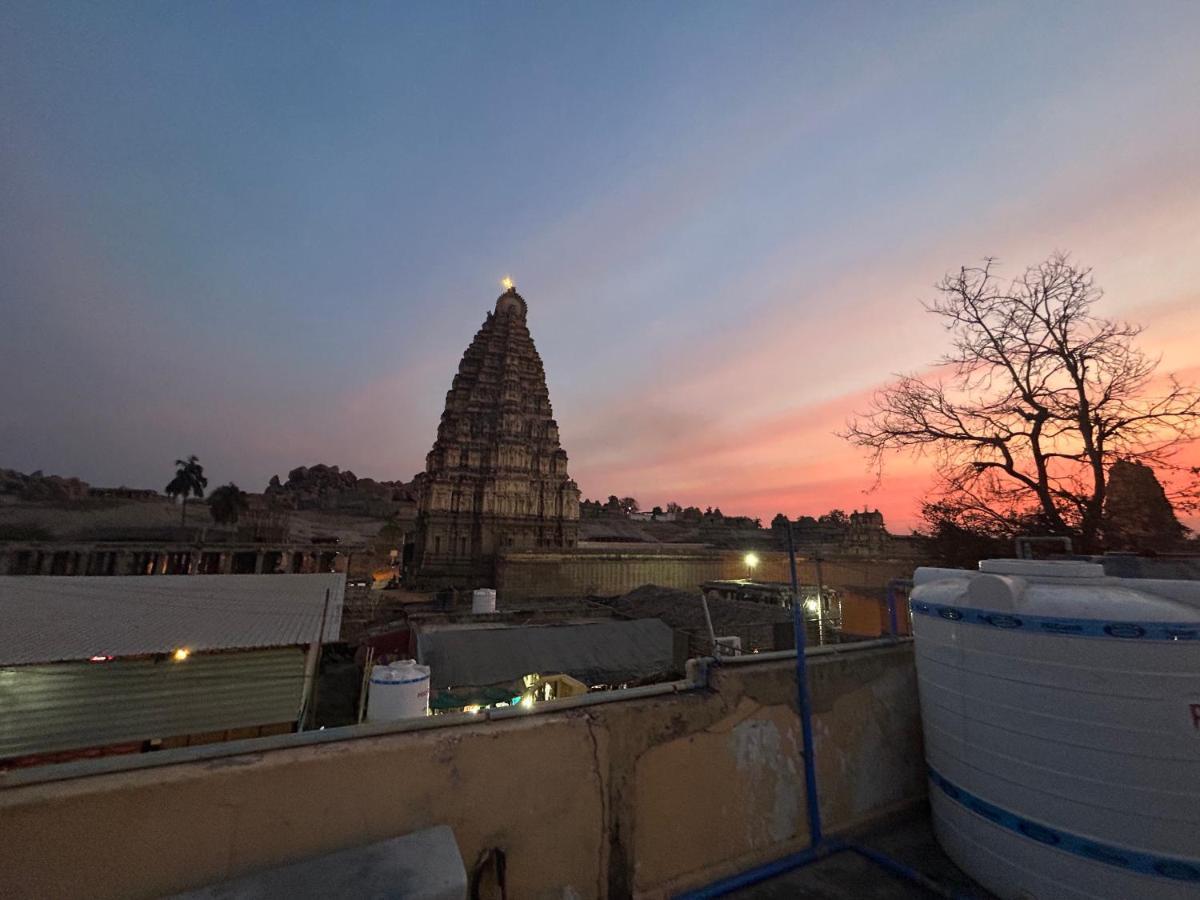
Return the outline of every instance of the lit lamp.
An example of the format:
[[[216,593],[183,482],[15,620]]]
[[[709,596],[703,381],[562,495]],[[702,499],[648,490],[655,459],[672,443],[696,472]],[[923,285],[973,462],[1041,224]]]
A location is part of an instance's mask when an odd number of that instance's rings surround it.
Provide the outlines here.
[[[747,570],[747,578],[748,580],[753,578],[754,569],[756,568],[759,562],[759,557],[753,552],[745,554],[744,560]]]

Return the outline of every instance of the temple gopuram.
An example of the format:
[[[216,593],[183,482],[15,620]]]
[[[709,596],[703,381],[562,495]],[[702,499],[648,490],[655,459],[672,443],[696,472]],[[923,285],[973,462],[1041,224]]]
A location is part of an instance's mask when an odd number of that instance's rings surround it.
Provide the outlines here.
[[[505,551],[574,548],[578,542],[579,490],[567,472],[567,455],[560,445],[558,426],[553,418],[543,364],[526,325],[527,304],[506,278],[505,290],[466,350],[449,391],[433,448],[427,455],[425,472],[418,476],[418,514],[414,561],[419,579],[426,584],[474,588],[494,584],[496,555]]]

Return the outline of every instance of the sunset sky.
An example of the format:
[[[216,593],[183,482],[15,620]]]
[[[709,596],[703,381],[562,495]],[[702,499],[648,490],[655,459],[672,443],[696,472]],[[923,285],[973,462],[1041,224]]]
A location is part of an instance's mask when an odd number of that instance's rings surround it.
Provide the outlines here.
[[[586,496],[636,495],[646,507],[671,500],[759,517],[878,506],[896,531],[909,527],[931,480],[922,465],[897,459],[876,489],[861,454],[832,434],[892,372],[923,369],[941,353],[945,335],[919,305],[943,273],[994,255],[1007,275],[1062,249],[1093,268],[1106,293],[1101,312],[1145,323],[1144,346],[1163,356],[1163,368],[1200,381],[1200,3],[862,3],[322,4],[46,3],[6,3],[0,33],[0,466],[78,476],[95,484],[164,487],[176,456],[197,453],[214,484],[231,480],[252,491],[297,465],[325,462],[380,479],[408,479],[423,466],[457,362],[510,273],[526,301],[572,473]]]

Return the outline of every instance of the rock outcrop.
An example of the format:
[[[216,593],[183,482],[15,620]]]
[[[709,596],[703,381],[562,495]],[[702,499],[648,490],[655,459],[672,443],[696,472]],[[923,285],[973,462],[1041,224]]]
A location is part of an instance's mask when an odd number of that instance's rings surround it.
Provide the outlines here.
[[[90,489],[87,483],[77,478],[65,478],[54,475],[45,475],[39,470],[27,475],[18,471],[7,469],[0,469],[0,494],[14,496],[21,500],[37,502],[42,501],[54,502],[82,500],[88,497]]]
[[[1117,460],[1109,470],[1103,525],[1103,531],[1106,550],[1149,553],[1175,550],[1184,538],[1185,530],[1176,517],[1174,510],[1161,484],[1150,467],[1133,461]]]
[[[342,471],[335,465],[318,464],[310,467],[300,466],[290,471],[286,482],[281,482],[278,476],[273,476],[263,494],[269,505],[277,509],[339,511],[360,514],[388,517],[416,510],[412,485],[396,481],[378,481],[368,478],[359,478],[350,470]]]

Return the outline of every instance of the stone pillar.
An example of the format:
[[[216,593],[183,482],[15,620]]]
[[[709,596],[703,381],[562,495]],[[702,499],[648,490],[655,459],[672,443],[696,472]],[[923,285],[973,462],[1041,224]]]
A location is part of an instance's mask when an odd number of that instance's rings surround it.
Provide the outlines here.
[[[231,573],[233,561],[233,552],[223,552],[220,554],[219,565],[219,570],[220,574],[227,575]]]
[[[264,556],[264,552],[260,550],[256,552],[255,561],[254,574],[263,574]]]

